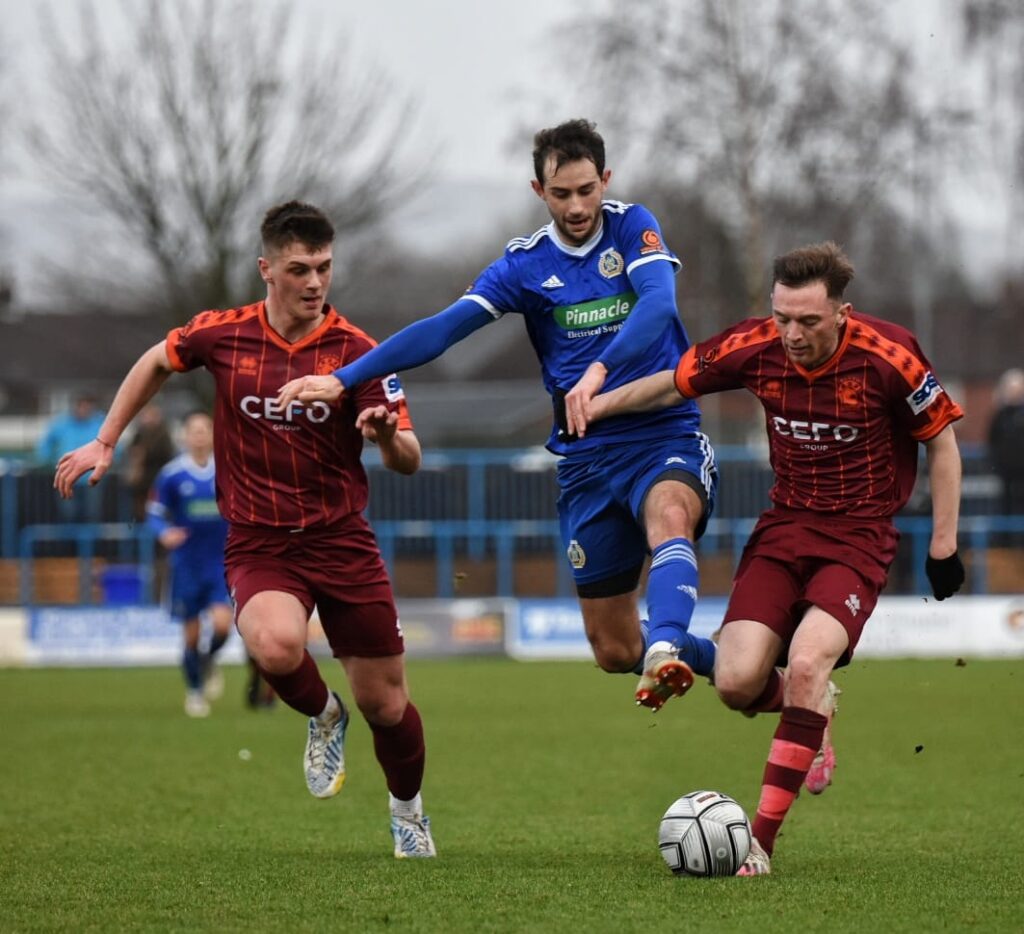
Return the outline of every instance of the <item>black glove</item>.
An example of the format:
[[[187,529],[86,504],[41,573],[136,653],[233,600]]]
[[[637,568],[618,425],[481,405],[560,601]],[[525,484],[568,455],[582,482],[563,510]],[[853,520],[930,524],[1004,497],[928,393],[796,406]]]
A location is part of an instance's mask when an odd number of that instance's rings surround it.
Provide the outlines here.
[[[555,422],[559,429],[559,440],[565,442],[572,442],[578,440],[578,435],[568,433],[568,429],[565,400],[567,395],[567,391],[562,389],[555,389],[552,395],[552,400]]]
[[[931,584],[935,598],[940,601],[951,596],[959,590],[965,579],[965,569],[956,551],[948,557],[943,559],[935,559],[930,556],[926,558],[925,570]]]

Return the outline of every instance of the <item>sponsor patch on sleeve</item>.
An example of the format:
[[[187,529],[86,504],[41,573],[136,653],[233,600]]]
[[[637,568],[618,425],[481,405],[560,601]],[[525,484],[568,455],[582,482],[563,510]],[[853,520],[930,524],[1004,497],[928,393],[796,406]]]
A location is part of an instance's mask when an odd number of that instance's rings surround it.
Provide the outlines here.
[[[919,414],[931,405],[944,391],[942,387],[932,373],[928,371],[914,391],[906,397],[906,401],[915,415]]]
[[[404,391],[398,376],[393,373],[382,379],[381,384],[386,397],[389,402],[397,402],[405,398]]]
[[[641,255],[656,252],[667,252],[659,234],[656,230],[650,228],[643,231],[641,237],[642,245],[639,251]]]

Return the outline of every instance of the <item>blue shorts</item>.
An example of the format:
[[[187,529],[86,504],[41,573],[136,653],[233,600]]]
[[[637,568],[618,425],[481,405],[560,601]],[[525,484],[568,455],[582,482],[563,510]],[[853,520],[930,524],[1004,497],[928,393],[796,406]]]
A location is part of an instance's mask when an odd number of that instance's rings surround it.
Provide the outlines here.
[[[173,573],[171,591],[171,616],[178,621],[193,619],[199,616],[202,611],[215,604],[231,604],[223,573],[213,574],[207,573],[200,575],[191,573],[185,568],[176,568]]]
[[[649,551],[642,521],[643,502],[651,487],[659,480],[678,479],[702,493],[707,507],[694,537],[700,537],[713,510],[717,487],[717,470],[713,448],[705,434],[698,432],[654,442],[645,441],[614,444],[577,456],[571,454],[558,463],[557,475],[560,491],[558,509],[562,538],[577,586],[603,581],[639,571]],[[627,592],[636,586],[635,582],[619,591]]]

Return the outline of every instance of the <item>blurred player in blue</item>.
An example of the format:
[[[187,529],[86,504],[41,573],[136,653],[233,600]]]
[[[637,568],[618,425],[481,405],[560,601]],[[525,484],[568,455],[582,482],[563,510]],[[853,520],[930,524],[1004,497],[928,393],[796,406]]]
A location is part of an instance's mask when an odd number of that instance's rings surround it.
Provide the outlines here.
[[[610,180],[602,138],[588,120],[573,120],[535,134],[532,188],[548,209],[552,221],[529,236],[510,240],[503,256],[488,266],[460,299],[436,315],[411,324],[356,361],[331,374],[296,378],[281,388],[277,403],[332,401],[365,380],[424,364],[478,329],[508,314],[521,315],[541,365],[543,383],[553,400],[554,424],[546,447],[561,458],[558,468],[560,525],[567,557],[572,567],[586,632],[598,664],[606,671],[639,673],[636,702],[657,711],[669,697],[684,694],[696,674],[711,674],[715,650],[713,643],[687,632],[697,598],[698,572],[694,546],[713,508],[717,479],[714,452],[700,428],[700,411],[691,399],[664,411],[608,419],[579,439],[566,429],[596,393],[672,366],[690,344],[676,307],[674,276],[681,263],[664,243],[657,220],[645,206],[603,199]],[[638,587],[647,554],[651,559],[646,595],[649,623],[642,623],[637,607]]]
[[[209,701],[217,699],[223,691],[222,675],[214,664],[214,657],[230,635],[232,612],[224,574],[224,554],[227,526],[216,505],[212,418],[204,412],[193,412],[184,421],[184,452],[164,466],[156,478],[147,507],[147,523],[170,554],[171,576],[171,613],[174,618],[183,622],[184,647],[182,665],[187,688],[184,711],[191,717],[204,717],[210,714]],[[200,654],[201,615],[208,612],[212,628],[208,651]]]

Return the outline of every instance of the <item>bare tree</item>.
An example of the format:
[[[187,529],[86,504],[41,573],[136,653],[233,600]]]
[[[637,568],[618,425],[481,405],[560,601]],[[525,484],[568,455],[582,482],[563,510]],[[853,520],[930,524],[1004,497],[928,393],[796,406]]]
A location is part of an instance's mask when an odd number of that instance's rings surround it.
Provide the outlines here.
[[[1005,243],[1006,259],[1012,275],[1024,276],[1024,265],[1021,260],[1024,244],[1024,72],[1024,6],[1017,0],[959,0],[964,47],[980,67],[983,78],[979,110],[987,132],[988,144],[978,154],[981,165],[997,179],[1001,202],[995,206],[1004,212],[1006,235]]]
[[[33,142],[38,161],[88,213],[94,234],[89,249],[114,243],[102,259],[67,270],[80,296],[86,272],[94,273],[94,292],[107,304],[160,300],[174,321],[201,308],[235,304],[247,296],[254,272],[259,218],[269,204],[297,197],[317,202],[331,214],[343,242],[366,234],[419,177],[403,165],[412,111],[412,101],[395,95],[381,75],[352,63],[344,36],[296,30],[293,5],[268,1],[255,8],[242,0],[120,0],[118,29],[99,17],[92,2],[82,0],[73,37],[63,36],[51,9],[46,12],[42,30],[48,45],[51,101],[33,127]]]
[[[627,16],[614,2],[578,21],[587,39],[575,44],[586,51],[597,95],[595,107],[620,140],[628,140],[661,188],[695,191],[708,217],[719,219],[736,247],[749,307],[763,309],[768,259],[781,247],[792,247],[795,230],[817,239],[854,240],[875,206],[903,195],[909,202],[915,180],[931,170],[930,155],[938,144],[941,119],[912,93],[913,62],[876,0],[851,4],[838,0],[651,0],[631,5]]]
[[[0,169],[6,173],[7,167],[11,121],[11,97],[10,64],[6,35],[0,30],[0,129],[0,157]],[[14,302],[15,294],[15,280],[5,260],[0,259],[0,319],[7,314]],[[7,237],[7,231],[0,221],[0,246]]]

